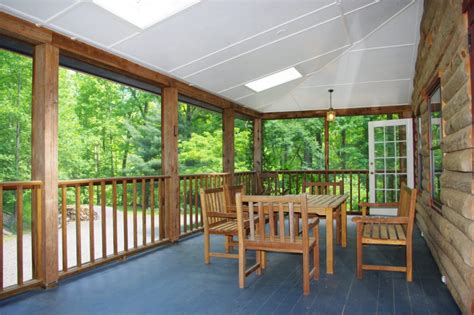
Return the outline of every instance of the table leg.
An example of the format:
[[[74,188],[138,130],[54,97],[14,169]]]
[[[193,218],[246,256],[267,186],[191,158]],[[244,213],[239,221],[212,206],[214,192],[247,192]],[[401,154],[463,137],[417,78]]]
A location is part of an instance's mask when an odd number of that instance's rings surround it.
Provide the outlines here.
[[[346,203],[344,202],[341,206],[341,223],[342,243],[342,247],[345,248],[347,247],[347,216]]]
[[[326,266],[327,274],[333,274],[333,254],[334,256],[333,249],[333,209],[331,208],[327,208],[326,211],[326,262]]]

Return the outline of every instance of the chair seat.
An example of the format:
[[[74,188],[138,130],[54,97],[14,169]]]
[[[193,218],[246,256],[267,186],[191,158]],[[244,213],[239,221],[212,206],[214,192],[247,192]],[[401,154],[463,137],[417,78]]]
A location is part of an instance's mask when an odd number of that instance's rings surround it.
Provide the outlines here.
[[[227,220],[223,220],[212,224],[209,228],[209,233],[214,234],[233,235],[237,236],[238,234],[237,220],[235,219],[229,219]],[[250,222],[247,218],[244,222],[244,228],[249,228]],[[258,216],[254,216],[254,223],[258,223]]]
[[[406,227],[401,224],[377,223],[367,223],[363,225],[362,243],[367,244],[381,244],[406,245]]]
[[[224,221],[226,220],[219,222],[209,227],[209,232],[213,234],[238,235],[237,228],[237,220],[230,220]]]

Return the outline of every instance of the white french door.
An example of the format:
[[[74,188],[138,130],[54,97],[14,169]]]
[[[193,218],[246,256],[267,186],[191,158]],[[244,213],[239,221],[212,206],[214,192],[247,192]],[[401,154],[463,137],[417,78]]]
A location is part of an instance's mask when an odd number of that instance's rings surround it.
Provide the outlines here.
[[[369,129],[369,201],[377,203],[398,202],[401,182],[405,182],[409,187],[414,188],[413,141],[412,119],[399,119],[397,120],[375,121],[368,123]],[[388,208],[379,208],[377,209],[371,209],[371,213],[377,215],[396,215],[396,210]]]

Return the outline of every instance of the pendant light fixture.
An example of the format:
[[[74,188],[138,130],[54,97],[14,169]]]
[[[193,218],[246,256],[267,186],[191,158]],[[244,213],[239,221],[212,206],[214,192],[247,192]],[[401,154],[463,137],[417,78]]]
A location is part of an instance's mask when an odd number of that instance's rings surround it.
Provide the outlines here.
[[[328,91],[330,95],[330,105],[329,109],[326,114],[326,120],[330,122],[335,120],[336,116],[336,112],[335,111],[332,107],[332,94],[334,91],[333,89],[329,89]]]

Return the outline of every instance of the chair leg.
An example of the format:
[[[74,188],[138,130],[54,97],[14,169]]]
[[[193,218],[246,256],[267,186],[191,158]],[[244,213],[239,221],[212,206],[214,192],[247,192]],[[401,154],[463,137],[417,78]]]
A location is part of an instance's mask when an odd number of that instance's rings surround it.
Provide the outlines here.
[[[357,225],[357,242],[356,246],[357,250],[357,270],[356,275],[358,279],[362,279],[363,272],[362,268],[363,250],[362,238],[362,234],[363,224],[359,223]]]
[[[313,231],[313,232],[315,239],[315,245],[313,248],[313,262],[315,270],[314,274],[313,276],[315,280],[319,279],[320,273],[320,266],[319,247],[319,230],[318,226],[316,226]]]
[[[309,263],[310,257],[309,252],[309,248],[305,248],[303,252],[303,289],[304,295],[309,295],[310,291],[310,270]]]
[[[209,264],[210,262],[210,257],[209,253],[210,247],[210,237],[209,233],[205,228],[204,235],[204,256],[205,264]]]
[[[262,256],[261,255],[261,251],[256,251],[256,263],[258,266],[257,270],[256,268],[256,273],[257,275],[261,275],[262,273],[262,267],[261,260]]]
[[[245,279],[246,265],[245,248],[239,246],[238,261],[239,259],[239,288],[245,288]]]
[[[260,264],[261,262],[261,267],[262,269],[266,269],[266,253],[265,251],[261,251],[261,259]]]
[[[225,238],[225,252],[228,253],[230,252],[231,245],[229,244],[231,243],[233,238],[231,237],[233,236],[230,236],[226,235]]]
[[[406,267],[407,269],[406,274],[406,278],[407,282],[412,282],[413,280],[413,274],[412,249],[412,245],[411,241],[407,241],[406,250]]]

